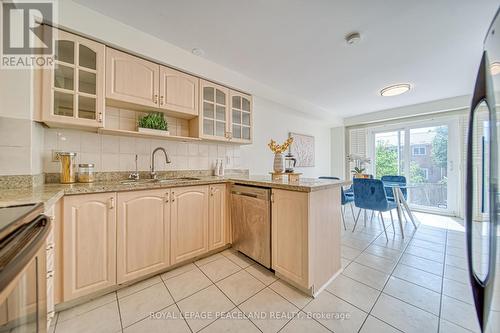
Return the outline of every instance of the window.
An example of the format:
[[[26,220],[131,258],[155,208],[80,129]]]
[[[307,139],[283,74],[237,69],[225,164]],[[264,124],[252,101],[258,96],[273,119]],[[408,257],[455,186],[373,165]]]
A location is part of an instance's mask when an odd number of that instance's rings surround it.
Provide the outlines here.
[[[426,147],[413,147],[412,150],[412,155],[415,156],[425,156],[426,154]]]
[[[430,179],[429,178],[429,169],[427,168],[421,168],[423,174],[423,178],[426,180]]]

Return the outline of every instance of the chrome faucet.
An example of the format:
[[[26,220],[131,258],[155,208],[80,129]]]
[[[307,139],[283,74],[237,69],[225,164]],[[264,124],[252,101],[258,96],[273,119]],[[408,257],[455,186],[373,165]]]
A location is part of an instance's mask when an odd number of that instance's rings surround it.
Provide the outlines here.
[[[157,151],[161,151],[164,153],[166,164],[171,163],[171,162],[165,149],[161,147],[158,147],[153,150],[151,158],[151,164],[150,173],[151,179],[157,179],[157,175],[155,171],[155,154]]]
[[[134,172],[129,175],[129,179],[134,180],[139,180],[138,163],[138,156],[136,153],[135,158],[135,172]]]

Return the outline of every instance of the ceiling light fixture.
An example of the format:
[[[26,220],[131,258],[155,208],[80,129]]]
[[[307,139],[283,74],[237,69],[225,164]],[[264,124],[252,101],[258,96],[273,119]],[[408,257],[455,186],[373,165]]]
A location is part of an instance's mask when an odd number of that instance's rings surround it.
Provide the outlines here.
[[[350,45],[352,45],[358,42],[361,38],[360,33],[358,32],[354,32],[345,36],[346,43]]]
[[[494,62],[490,64],[490,70],[492,75],[496,75],[500,74],[500,62]]]
[[[193,52],[191,53],[197,56],[204,56],[205,54],[204,50],[199,48],[193,48],[191,52]]]
[[[410,84],[397,84],[395,85],[387,86],[380,91],[381,96],[387,97],[390,96],[394,96],[402,94],[409,91],[411,88]]]

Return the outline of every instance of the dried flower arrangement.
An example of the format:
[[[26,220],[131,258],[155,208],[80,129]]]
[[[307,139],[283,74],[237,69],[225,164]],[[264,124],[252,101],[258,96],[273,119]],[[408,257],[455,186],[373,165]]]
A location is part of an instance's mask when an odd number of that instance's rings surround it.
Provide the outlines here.
[[[273,153],[278,154],[282,153],[287,150],[290,145],[291,145],[293,141],[293,137],[289,137],[282,145],[277,144],[272,138],[270,142],[268,145],[268,146],[271,150]]]

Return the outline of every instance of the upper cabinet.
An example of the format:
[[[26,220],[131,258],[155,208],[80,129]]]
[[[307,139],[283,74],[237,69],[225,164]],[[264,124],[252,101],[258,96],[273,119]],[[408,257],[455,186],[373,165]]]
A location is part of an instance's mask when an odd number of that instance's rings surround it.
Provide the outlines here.
[[[104,64],[105,46],[101,44],[63,31],[45,26],[48,29],[52,29],[55,42],[55,67],[51,70],[45,70],[43,73],[41,121],[48,123],[61,123],[83,127],[103,127],[105,99],[104,90]]]
[[[159,107],[159,83],[160,67],[159,65],[111,48],[106,48],[106,98],[118,101],[124,103],[128,103],[150,107]]]
[[[205,80],[200,80],[200,113],[197,130],[200,138],[222,141],[240,143],[252,143],[252,100],[251,96],[227,88]]]
[[[159,101],[161,108],[177,112],[198,116],[198,99],[199,79],[193,76],[164,66],[160,66]]]
[[[251,96],[235,91],[231,90],[230,93],[231,125],[231,141],[235,142],[244,143],[252,143],[252,100]]]
[[[128,103],[141,107],[164,109],[175,115],[191,118],[198,115],[198,99],[199,79],[190,75],[113,49],[107,47],[106,56],[106,98],[118,104]]]
[[[226,141],[230,139],[230,128],[229,124],[230,120],[229,111],[229,89],[205,80],[200,80],[200,86],[201,94],[200,103],[201,111],[199,119],[199,137],[208,139]]]

